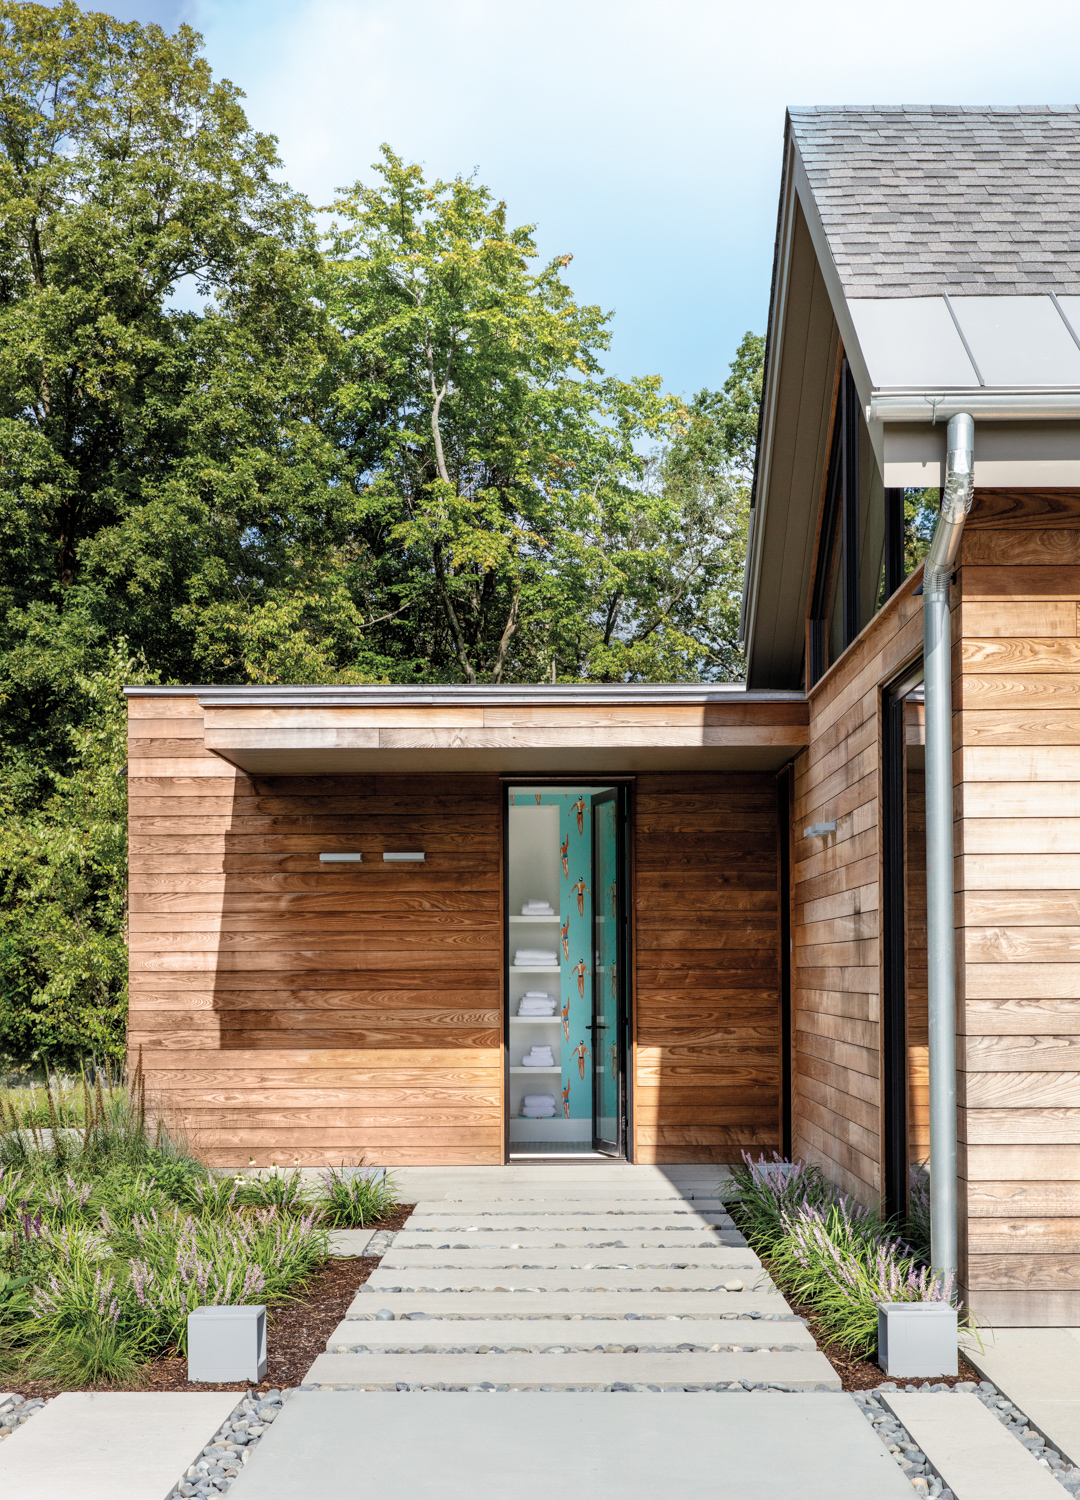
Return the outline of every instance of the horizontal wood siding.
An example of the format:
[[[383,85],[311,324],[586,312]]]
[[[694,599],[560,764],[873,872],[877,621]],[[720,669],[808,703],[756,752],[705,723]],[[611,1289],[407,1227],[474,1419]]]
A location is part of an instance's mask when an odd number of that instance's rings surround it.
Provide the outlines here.
[[[871,622],[813,690],[810,699],[810,744],[796,761],[794,810],[793,1031],[793,1154],[819,1163],[829,1176],[864,1202],[878,1204],[882,1188],[880,876],[880,690],[921,648],[921,599],[911,597],[915,582],[912,578]],[[836,833],[805,839],[802,831],[812,823],[836,821]]]
[[[779,1030],[778,925],[778,838],[775,779],[770,775],[717,774],[640,775],[637,780],[634,849],[635,905],[635,1039],[633,1077],[635,1160],[658,1163],[738,1160],[741,1149],[770,1152],[778,1146]]]
[[[130,701],[130,1047],[142,1055],[151,1092],[212,1165],[346,1162],[492,1164],[503,1161],[501,792],[492,776],[248,778],[204,748],[202,710],[193,696]],[[321,866],[318,853],[361,846],[368,858],[359,866]],[[382,849],[424,849],[424,865],[384,865]]]
[[[961,1133],[967,1219],[967,1296],[979,1317],[996,1324],[1080,1324],[1080,911],[1080,632],[1077,625],[1080,572],[1080,492],[979,490],[965,531],[959,585],[962,597],[962,634],[954,658],[958,745],[957,832],[958,937],[963,958]]]

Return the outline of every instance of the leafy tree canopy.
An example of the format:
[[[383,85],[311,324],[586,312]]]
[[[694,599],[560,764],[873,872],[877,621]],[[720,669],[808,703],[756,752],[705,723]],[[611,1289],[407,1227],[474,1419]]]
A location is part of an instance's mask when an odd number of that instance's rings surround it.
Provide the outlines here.
[[[331,233],[320,239],[311,205],[281,181],[275,139],[250,129],[235,85],[212,77],[195,31],[123,23],[65,0],[54,6],[0,0],[0,885],[0,1050],[19,1058],[121,1049],[125,966],[123,682],[437,682],[713,679],[741,675],[735,632],[763,344],[747,334],[723,388],[679,401],[653,375],[621,381],[603,373],[611,315],[577,302],[567,280],[568,254],[539,264],[531,225],[511,227],[503,204],[472,177],[433,182],[386,147],[372,174],[338,194]],[[179,286],[202,294],[203,311],[177,311]]]

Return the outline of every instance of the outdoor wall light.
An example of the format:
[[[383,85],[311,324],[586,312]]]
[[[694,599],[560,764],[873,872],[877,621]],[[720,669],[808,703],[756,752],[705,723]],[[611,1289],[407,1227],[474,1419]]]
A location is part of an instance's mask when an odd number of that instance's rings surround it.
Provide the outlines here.
[[[823,836],[836,831],[837,825],[836,820],[832,821],[815,823],[805,828],[803,835],[806,838],[814,838]]]
[[[425,852],[384,852],[382,856],[384,862],[425,862]]]
[[[363,856],[361,852],[322,852],[319,856],[320,863],[362,863]]]

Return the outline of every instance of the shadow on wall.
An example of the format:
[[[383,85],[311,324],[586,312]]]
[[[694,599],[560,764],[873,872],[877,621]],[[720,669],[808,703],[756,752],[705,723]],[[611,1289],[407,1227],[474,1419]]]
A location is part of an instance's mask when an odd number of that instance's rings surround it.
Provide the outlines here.
[[[218,1085],[205,1090],[206,1116],[197,1127],[210,1157],[218,1165],[317,1164],[488,1164],[502,1161],[501,927],[500,783],[490,776],[356,776],[238,777],[224,852],[224,887],[212,1000],[219,1024]],[[423,863],[385,863],[387,851],[423,851]],[[361,863],[321,863],[325,852],[361,852]]]
[[[737,1162],[742,1150],[770,1153],[779,1146],[780,1034],[777,793],[773,775],[747,773],[688,774],[638,777],[635,838],[636,1062],[634,1103],[639,1162],[674,1163]]]

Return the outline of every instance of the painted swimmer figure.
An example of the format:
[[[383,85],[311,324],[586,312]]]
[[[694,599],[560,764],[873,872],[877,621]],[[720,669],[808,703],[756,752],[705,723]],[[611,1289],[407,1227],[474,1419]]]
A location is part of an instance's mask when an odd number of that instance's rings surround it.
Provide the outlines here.
[[[570,970],[577,978],[580,998],[584,998],[585,989],[584,982],[585,976],[590,973],[583,959]]]
[[[586,884],[584,878],[580,877],[578,881],[570,888],[572,893],[576,894],[579,916],[584,916],[584,895],[591,890]]]
[[[592,1055],[583,1040],[573,1051],[570,1055],[577,1059],[579,1070],[579,1075],[582,1081],[585,1077],[585,1057]]]

